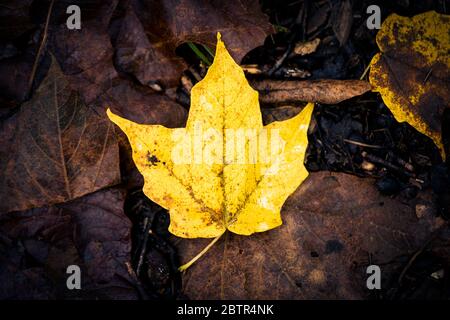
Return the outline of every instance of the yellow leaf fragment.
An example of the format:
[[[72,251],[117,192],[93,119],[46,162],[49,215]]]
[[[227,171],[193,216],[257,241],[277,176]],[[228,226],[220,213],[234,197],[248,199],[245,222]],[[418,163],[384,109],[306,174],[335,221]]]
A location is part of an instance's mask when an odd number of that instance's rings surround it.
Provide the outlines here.
[[[281,225],[280,210],[287,197],[294,191],[308,175],[303,163],[307,144],[307,132],[314,104],[309,104],[295,117],[263,127],[257,92],[250,87],[241,68],[232,59],[221,40],[219,33],[215,59],[204,79],[194,86],[191,92],[191,106],[186,128],[171,129],[158,125],[140,125],[107,111],[109,118],[125,132],[133,149],[133,159],[144,178],[144,192],[150,199],[169,210],[171,220],[169,230],[176,236],[188,238],[213,238],[221,235],[227,230],[244,235],[265,231]]]
[[[377,43],[381,52],[375,55],[371,63],[371,69],[369,79],[374,91],[380,92],[385,103],[399,122],[407,122],[420,132],[431,138],[438,147],[443,159],[445,159],[445,152],[441,135],[441,120],[444,109],[449,107],[450,85],[450,16],[431,11],[408,18],[393,14],[386,19],[377,35]]]

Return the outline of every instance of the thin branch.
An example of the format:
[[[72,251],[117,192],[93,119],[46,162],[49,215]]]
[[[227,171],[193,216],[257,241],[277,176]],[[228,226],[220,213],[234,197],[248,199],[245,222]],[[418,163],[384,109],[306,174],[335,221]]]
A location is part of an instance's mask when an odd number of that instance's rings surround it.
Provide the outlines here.
[[[382,149],[386,147],[375,145],[368,144],[361,142],[349,139],[344,139],[342,140],[348,143],[363,147],[379,149]]]
[[[28,87],[28,92],[31,92],[32,87],[37,69],[42,52],[45,45],[47,41],[48,33],[48,28],[51,15],[54,3],[54,0],[52,0],[49,6],[49,7],[44,28],[42,37],[33,66],[29,80]]]

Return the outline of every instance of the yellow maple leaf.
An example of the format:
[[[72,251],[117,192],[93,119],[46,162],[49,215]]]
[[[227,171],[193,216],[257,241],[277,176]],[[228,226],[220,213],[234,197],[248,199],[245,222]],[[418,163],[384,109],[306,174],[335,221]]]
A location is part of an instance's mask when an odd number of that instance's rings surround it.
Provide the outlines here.
[[[397,121],[402,122],[406,121],[417,130],[431,138],[439,149],[441,155],[445,160],[445,152],[441,135],[441,121],[444,109],[449,107],[450,89],[448,80],[450,75],[450,16],[430,11],[410,18],[392,14],[385,20],[375,39],[381,52],[375,55],[371,62],[371,68],[369,80],[374,90],[380,93],[385,104],[390,109]]]
[[[193,238],[201,237],[208,238],[218,237],[227,230],[243,235],[265,231],[281,225],[280,210],[286,199],[309,174],[303,164],[307,142],[307,132],[314,104],[308,104],[297,116],[285,121],[272,123],[263,127],[257,92],[250,87],[241,68],[233,61],[219,35],[214,61],[204,79],[194,86],[191,93],[191,106],[186,128],[171,129],[158,125],[141,125],[115,115],[108,109],[108,117],[125,132],[133,149],[133,160],[146,181],[142,190],[150,199],[169,210],[170,218],[169,231],[178,237]]]

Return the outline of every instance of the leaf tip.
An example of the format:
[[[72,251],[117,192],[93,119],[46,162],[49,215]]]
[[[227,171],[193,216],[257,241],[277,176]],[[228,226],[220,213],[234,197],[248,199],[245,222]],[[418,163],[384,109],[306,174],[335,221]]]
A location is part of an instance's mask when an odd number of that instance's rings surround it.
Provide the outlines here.
[[[122,122],[121,120],[125,120],[111,111],[109,107],[107,107],[106,113],[110,121],[112,121],[112,122],[120,127]]]
[[[106,112],[107,115],[109,119],[113,122],[115,122],[114,119],[117,116],[109,109],[111,108],[107,107]]]
[[[217,53],[222,51],[225,47],[225,45],[223,41],[222,40],[222,36],[220,32],[217,32],[217,36],[216,53],[217,56]]]

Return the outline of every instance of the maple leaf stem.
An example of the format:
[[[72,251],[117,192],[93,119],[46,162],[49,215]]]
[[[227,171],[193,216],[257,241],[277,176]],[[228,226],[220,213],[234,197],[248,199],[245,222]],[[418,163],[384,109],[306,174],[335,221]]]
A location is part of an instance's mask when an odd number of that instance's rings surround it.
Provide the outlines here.
[[[184,272],[186,270],[200,258],[219,240],[225,232],[224,232],[218,236],[211,241],[206,247],[193,258],[188,262],[179,267],[178,269],[180,272]]]

